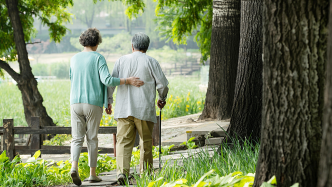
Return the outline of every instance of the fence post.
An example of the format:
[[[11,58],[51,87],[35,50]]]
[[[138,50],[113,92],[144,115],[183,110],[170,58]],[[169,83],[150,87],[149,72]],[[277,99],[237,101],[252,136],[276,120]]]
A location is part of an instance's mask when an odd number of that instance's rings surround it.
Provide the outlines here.
[[[1,143],[0,147],[1,146],[0,152],[2,152],[4,149],[4,134],[3,136],[4,131],[4,129],[1,133],[0,131]]]
[[[14,157],[15,150],[14,137],[13,128],[14,124],[13,119],[3,119],[3,128],[4,126],[3,139],[4,143],[3,144],[3,150],[6,150],[6,155],[11,161]]]
[[[41,148],[41,135],[39,134],[33,134],[31,140],[30,149],[35,149],[40,150]],[[40,129],[40,117],[31,117],[31,129]],[[31,153],[31,156],[35,155],[34,154],[33,150]]]
[[[156,116],[157,118],[157,123],[154,124],[154,126],[152,136],[152,142],[153,146],[159,146],[159,124],[160,116]]]

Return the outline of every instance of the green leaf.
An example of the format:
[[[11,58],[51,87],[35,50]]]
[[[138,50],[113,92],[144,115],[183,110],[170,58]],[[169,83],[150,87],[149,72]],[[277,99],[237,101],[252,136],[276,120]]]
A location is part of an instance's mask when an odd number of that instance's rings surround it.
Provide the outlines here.
[[[163,177],[158,178],[156,181],[154,181],[150,182],[148,185],[148,187],[152,187],[155,183],[163,179]]]
[[[269,183],[265,182],[263,182],[263,184],[259,187],[275,187],[275,186]]]
[[[204,178],[212,174],[213,172],[214,174],[214,169],[211,170],[203,175],[195,184],[193,187],[198,187],[198,185],[202,182]]]
[[[292,187],[299,187],[299,183],[296,183],[291,186]]]
[[[38,152],[37,150],[33,156],[36,160],[41,154],[41,151],[39,149]]]
[[[274,184],[272,185],[277,185],[276,177],[274,175],[267,183]]]

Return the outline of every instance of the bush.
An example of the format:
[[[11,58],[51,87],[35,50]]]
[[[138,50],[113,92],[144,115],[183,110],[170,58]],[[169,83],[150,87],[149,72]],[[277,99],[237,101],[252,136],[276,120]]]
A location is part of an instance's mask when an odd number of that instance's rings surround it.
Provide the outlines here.
[[[68,62],[63,62],[59,63],[54,63],[50,65],[50,69],[51,73],[52,76],[56,76],[59,79],[69,79],[69,75],[70,63]]]
[[[32,73],[36,76],[49,76],[49,72],[46,70],[48,69],[47,64],[36,64],[32,66]]]
[[[45,64],[38,64],[32,65],[32,71],[35,76],[56,76],[56,78],[61,79],[69,79],[69,76],[70,62],[57,62],[59,63]]]

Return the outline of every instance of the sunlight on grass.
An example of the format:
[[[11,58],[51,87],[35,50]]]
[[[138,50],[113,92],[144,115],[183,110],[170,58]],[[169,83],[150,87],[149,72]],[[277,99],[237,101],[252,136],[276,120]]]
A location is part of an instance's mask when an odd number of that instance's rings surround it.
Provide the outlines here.
[[[169,83],[170,90],[168,95],[167,104],[163,110],[163,120],[167,119],[201,112],[204,106],[205,93],[199,91],[198,84],[199,86],[199,78],[189,78],[179,77],[177,78],[169,78],[170,85]],[[38,87],[43,97],[44,101],[43,103],[48,113],[57,125],[62,126],[70,126],[70,80],[58,80],[60,81],[39,82]],[[0,84],[0,119],[10,119],[14,119],[14,126],[27,126],[24,115],[21,94],[16,85],[10,82],[11,83],[4,83]],[[111,116],[104,113],[101,123],[101,126],[112,126],[116,125],[113,114]],[[157,110],[157,114],[159,115],[159,110]],[[1,127],[2,125],[2,120],[1,121]]]

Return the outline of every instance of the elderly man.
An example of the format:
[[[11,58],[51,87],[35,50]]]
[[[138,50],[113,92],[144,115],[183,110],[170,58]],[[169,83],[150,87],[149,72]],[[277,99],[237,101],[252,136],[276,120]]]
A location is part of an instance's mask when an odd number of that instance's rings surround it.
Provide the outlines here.
[[[116,158],[117,162],[117,168],[118,180],[120,184],[123,184],[130,171],[130,166],[131,156],[137,130],[140,137],[140,148],[141,152],[140,163],[140,172],[142,173],[147,167],[152,168],[153,161],[152,152],[152,134],[154,123],[157,123],[156,116],[155,106],[156,88],[160,97],[157,103],[159,108],[163,108],[166,103],[165,101],[168,91],[168,82],[157,60],[147,55],[146,52],[148,49],[150,41],[149,37],[143,33],[136,33],[132,39],[132,49],[133,53],[122,57],[116,61],[113,71],[112,76],[119,78],[134,76],[139,77],[145,84],[139,88],[131,86],[125,85],[118,86],[114,117],[118,121],[117,126],[117,144],[116,148],[117,152]],[[113,102],[113,94],[115,87],[108,87],[109,104]],[[109,112],[111,112],[111,108],[108,108]]]

